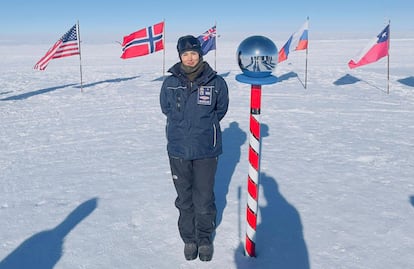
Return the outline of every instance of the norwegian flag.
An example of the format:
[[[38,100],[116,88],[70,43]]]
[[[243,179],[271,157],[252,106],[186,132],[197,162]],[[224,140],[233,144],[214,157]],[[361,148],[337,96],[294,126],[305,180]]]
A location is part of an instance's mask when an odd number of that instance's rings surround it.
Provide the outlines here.
[[[76,55],[80,54],[77,31],[76,23],[72,28],[57,41],[39,61],[35,64],[34,69],[45,70],[49,62],[53,59]]]
[[[160,23],[144,28],[132,33],[128,36],[124,36],[122,46],[122,50],[123,52],[121,56],[122,59],[126,59],[136,57],[147,55],[164,49],[164,42],[163,38],[164,28],[164,22],[160,22]]]
[[[198,37],[199,41],[200,41],[203,55],[205,55],[211,50],[215,50],[216,48],[216,26],[214,26],[208,30]]]

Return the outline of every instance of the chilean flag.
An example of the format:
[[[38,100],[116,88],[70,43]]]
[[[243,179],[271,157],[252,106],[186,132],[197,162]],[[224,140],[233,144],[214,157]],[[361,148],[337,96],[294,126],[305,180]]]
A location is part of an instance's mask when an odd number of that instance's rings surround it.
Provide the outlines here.
[[[164,49],[164,41],[163,37],[164,31],[164,21],[159,23],[139,30],[123,38],[122,49],[123,52],[120,58],[124,59],[141,56],[156,52]]]
[[[299,30],[291,35],[288,40],[279,52],[278,61],[279,63],[283,61],[287,60],[288,56],[291,51],[304,50],[308,48],[308,20],[306,20],[306,21]]]
[[[388,56],[389,50],[389,29],[390,25],[388,24],[381,33],[366,46],[355,59],[351,59],[348,64],[349,68],[353,69],[354,68],[371,63],[375,62],[384,57]]]

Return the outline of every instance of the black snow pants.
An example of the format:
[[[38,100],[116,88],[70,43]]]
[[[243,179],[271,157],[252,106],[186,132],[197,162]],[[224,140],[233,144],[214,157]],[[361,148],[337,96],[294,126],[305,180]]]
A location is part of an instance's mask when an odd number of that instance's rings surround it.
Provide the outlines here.
[[[216,213],[216,209],[214,191],[215,174],[217,169],[218,158],[212,158],[196,160],[186,160],[170,157],[169,159],[172,176],[177,195],[175,205],[179,211],[178,228],[182,239],[184,243],[196,242],[199,245],[204,245],[212,243],[212,236],[215,230]]]

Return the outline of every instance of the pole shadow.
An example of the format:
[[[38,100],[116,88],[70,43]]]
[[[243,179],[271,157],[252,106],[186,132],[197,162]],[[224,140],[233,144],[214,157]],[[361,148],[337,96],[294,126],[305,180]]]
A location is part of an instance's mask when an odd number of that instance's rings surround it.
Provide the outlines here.
[[[219,158],[216,176],[215,187],[215,194],[217,211],[216,224],[218,227],[222,220],[223,216],[224,210],[227,204],[227,196],[230,183],[233,174],[237,165],[240,160],[241,152],[241,146],[245,143],[246,139],[246,133],[240,129],[238,122],[231,122],[228,128],[227,128],[222,132],[223,148],[223,154]]]
[[[42,89],[34,91],[21,94],[7,97],[2,99],[0,99],[1,101],[5,101],[20,100],[27,99],[34,96],[50,92],[60,89],[72,86],[77,84],[67,84],[65,85],[59,86]]]
[[[375,85],[372,83],[362,79],[356,77],[349,74],[346,74],[332,83],[337,86],[345,85],[354,84],[358,82],[363,82],[370,86],[379,90],[382,92],[387,92],[387,90],[385,89],[380,88],[379,86]]]
[[[253,267],[267,269],[279,268],[290,269],[310,269],[307,246],[303,236],[303,229],[298,211],[283,196],[279,191],[277,181],[265,173],[260,173],[260,182],[267,205],[259,208],[260,211],[261,221],[257,227],[256,236],[256,245],[255,249],[257,254],[255,258],[244,256],[244,247],[241,243],[235,255],[236,264],[238,269],[245,269]]]
[[[80,205],[67,216],[64,221],[53,229],[40,232],[27,239],[11,253],[0,262],[0,269],[51,269],[55,266],[62,256],[64,239],[75,227],[78,224],[93,212],[97,206],[98,198],[93,198],[86,201]]]
[[[285,80],[289,80],[291,78],[296,78],[301,84],[305,89],[307,88],[305,84],[302,80],[298,75],[296,72],[290,71],[292,72],[289,72],[277,77],[277,82],[281,82]]]
[[[107,83],[117,83],[134,79],[138,78],[140,76],[133,76],[131,77],[119,78],[103,80],[101,81],[90,83],[82,85],[82,88],[86,88],[95,86],[100,84]],[[77,88],[81,88],[80,84],[74,87]]]
[[[257,257],[253,258],[244,255],[244,246],[241,242],[235,253],[235,261],[238,269],[258,268],[265,269],[281,268],[286,269],[310,269],[309,259],[307,247],[303,235],[303,229],[299,213],[296,208],[287,201],[279,191],[278,185],[275,179],[263,172],[259,173],[259,184],[263,193],[259,193],[259,210],[260,221],[256,228],[256,241],[255,251]],[[261,124],[261,138],[269,136],[269,127],[265,124]],[[266,202],[264,206],[260,206],[260,200],[264,198]]]

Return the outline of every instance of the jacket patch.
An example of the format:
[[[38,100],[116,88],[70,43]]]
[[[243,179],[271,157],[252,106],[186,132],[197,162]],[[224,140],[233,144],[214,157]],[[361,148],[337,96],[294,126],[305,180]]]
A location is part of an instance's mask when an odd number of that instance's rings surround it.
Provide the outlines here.
[[[197,103],[200,105],[211,105],[212,95],[213,90],[214,86],[200,86],[198,90],[198,99]]]

